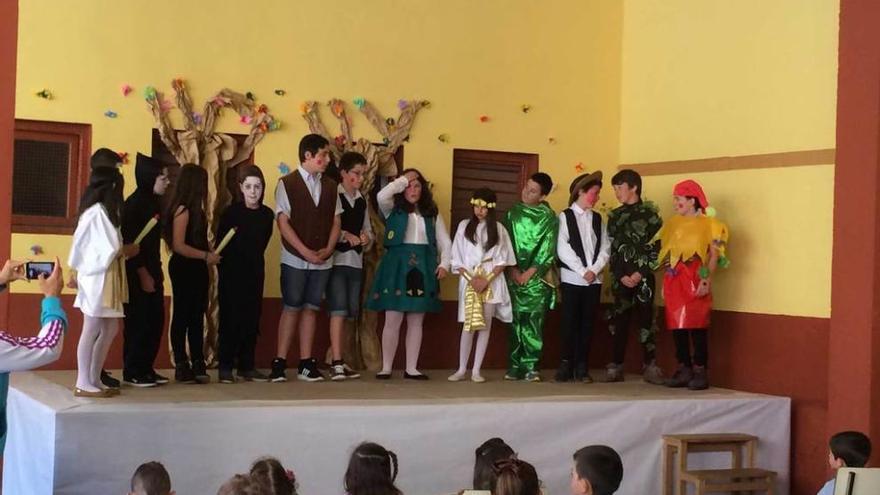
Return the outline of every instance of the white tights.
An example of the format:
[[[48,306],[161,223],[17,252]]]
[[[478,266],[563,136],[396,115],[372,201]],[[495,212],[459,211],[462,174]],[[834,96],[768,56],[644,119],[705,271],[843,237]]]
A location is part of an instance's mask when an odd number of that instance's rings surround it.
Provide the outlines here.
[[[492,320],[495,313],[495,304],[484,303],[483,310],[486,328],[475,332],[471,332],[462,330],[460,342],[459,363],[459,367],[456,375],[463,376],[466,372],[470,354],[473,344],[474,334],[477,333],[477,343],[472,371],[472,375],[480,376],[481,366],[487,350],[491,331]]]
[[[425,313],[406,313],[394,311],[386,311],[382,339],[382,367],[381,374],[387,374],[391,372],[399,340],[400,329],[405,315],[407,321],[406,348],[406,372],[410,374],[419,374],[417,367],[423,332],[423,322]]]
[[[96,392],[101,390],[100,374],[113,340],[118,331],[119,318],[103,318],[84,315],[84,323],[77,349],[77,365],[78,369],[76,387],[89,392]]]

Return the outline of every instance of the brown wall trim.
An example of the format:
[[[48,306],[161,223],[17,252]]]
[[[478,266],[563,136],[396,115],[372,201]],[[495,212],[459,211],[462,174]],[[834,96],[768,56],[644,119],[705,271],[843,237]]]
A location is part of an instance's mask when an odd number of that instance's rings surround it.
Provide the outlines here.
[[[817,165],[835,164],[836,149],[832,148],[787,152],[697,159],[633,164],[620,164],[617,169],[633,169],[643,176],[683,174],[691,173],[749,169],[774,168]]]
[[[14,127],[18,15],[18,1],[0,1],[0,74],[6,74],[0,81],[0,264],[10,257],[11,222],[12,164]],[[0,295],[0,328],[7,328],[8,304],[9,295]]]

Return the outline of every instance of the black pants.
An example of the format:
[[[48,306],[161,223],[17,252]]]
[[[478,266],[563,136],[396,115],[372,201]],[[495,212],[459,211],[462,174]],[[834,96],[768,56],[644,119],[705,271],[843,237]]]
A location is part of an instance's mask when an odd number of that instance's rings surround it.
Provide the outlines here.
[[[204,318],[207,305],[208,281],[207,264],[202,260],[192,259],[173,254],[169,262],[169,273],[171,280],[173,295],[173,312],[171,324],[171,345],[174,357],[175,363],[183,363],[188,361],[186,347],[187,341],[189,345],[189,357],[194,362],[204,361],[203,347],[204,337]]]
[[[601,285],[581,286],[561,283],[562,307],[562,329],[561,356],[563,360],[569,361],[574,369],[586,372],[588,368],[588,359],[592,334],[600,301]]]
[[[125,305],[124,310],[125,314],[123,336],[123,377],[141,377],[153,371],[154,362],[158,353],[165,321],[165,313],[163,288],[161,283],[156,283],[156,292],[150,293],[143,292],[139,285],[135,286],[129,285],[129,303]]]
[[[673,334],[676,350],[676,356],[679,363],[685,366],[707,366],[708,362],[708,342],[706,329],[675,329]],[[689,340],[692,340],[694,349],[693,358],[691,360],[690,344]]]
[[[220,289],[219,332],[219,368],[225,370],[230,370],[235,367],[241,372],[253,370],[255,366],[255,348],[258,335],[261,315],[263,279],[253,280],[249,282],[259,281],[259,284],[249,283],[245,287],[226,282],[221,272]]]
[[[613,323],[615,330],[613,337],[613,362],[617,364],[624,364],[626,349],[631,321],[635,319],[636,327],[643,350],[643,361],[646,365],[655,359],[656,340],[653,330],[653,298],[646,302],[640,301],[637,296],[642,289],[640,284],[631,289],[621,284],[615,292],[614,313]],[[644,280],[644,281],[653,296],[655,286],[653,274]]]

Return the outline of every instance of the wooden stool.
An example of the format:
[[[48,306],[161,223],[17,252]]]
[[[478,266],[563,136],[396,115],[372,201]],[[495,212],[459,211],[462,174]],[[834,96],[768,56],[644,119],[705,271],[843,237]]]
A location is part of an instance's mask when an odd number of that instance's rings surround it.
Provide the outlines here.
[[[762,491],[770,495],[774,494],[776,472],[758,468],[734,468],[732,469],[699,470],[685,471],[680,474],[681,483],[692,482],[696,488],[696,495],[702,495],[715,492]]]
[[[663,495],[685,495],[688,481],[694,483],[697,487],[698,493],[723,490],[767,490],[767,479],[771,479],[770,488],[775,480],[776,472],[755,469],[755,459],[758,436],[736,433],[720,434],[695,434],[663,435],[664,448],[663,453]],[[687,454],[696,452],[729,452],[731,456],[731,469],[692,471],[687,468]],[[746,455],[746,466],[743,466],[742,451],[744,447]],[[735,483],[737,488],[716,488],[720,486],[728,486]],[[758,488],[747,488],[760,482],[764,483]],[[673,460],[677,453],[677,466]],[[700,491],[701,484],[705,487]]]

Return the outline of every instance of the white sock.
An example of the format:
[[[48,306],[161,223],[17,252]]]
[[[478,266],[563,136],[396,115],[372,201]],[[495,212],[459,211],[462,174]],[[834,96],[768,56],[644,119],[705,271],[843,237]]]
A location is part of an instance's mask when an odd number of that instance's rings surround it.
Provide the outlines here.
[[[82,390],[90,392],[96,392],[101,390],[97,383],[93,381],[91,374],[91,366],[93,353],[96,341],[100,333],[102,324],[101,319],[83,315],[83,325],[81,334],[77,348],[77,372],[76,387]]]
[[[399,340],[400,327],[404,317],[404,313],[395,311],[385,311],[385,321],[382,336],[382,369],[380,373],[386,374],[391,372]]]
[[[466,372],[470,354],[473,343],[473,332],[462,330],[460,339],[459,364],[457,375],[462,375]]]
[[[423,322],[425,313],[407,313],[406,358],[406,372],[410,374],[420,374],[417,368],[422,338]]]
[[[93,347],[91,369],[90,368],[92,382],[100,387],[101,385],[100,374],[112,343],[118,331],[119,318],[100,318],[101,322],[101,328]]]

